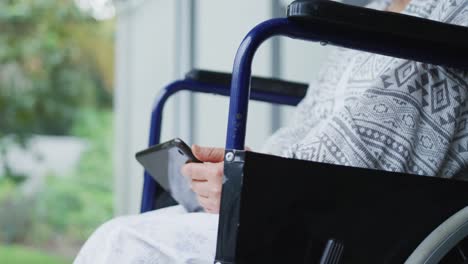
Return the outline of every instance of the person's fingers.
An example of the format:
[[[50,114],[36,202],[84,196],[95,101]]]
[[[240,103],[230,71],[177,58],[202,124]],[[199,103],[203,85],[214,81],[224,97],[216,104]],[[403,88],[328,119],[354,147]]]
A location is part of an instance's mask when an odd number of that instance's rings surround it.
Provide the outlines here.
[[[181,171],[182,175],[189,177],[193,180],[203,181],[206,180],[211,180],[217,183],[220,183],[223,175],[223,163],[188,163],[182,166]]]
[[[183,176],[190,177],[190,175],[192,168],[192,163],[188,163],[184,164],[181,168],[181,173]]]
[[[213,198],[220,198],[221,196],[222,190],[222,186],[220,182],[206,181],[199,181],[195,180],[194,182],[192,179],[191,183],[191,187],[194,192],[201,196]]]
[[[205,197],[209,197],[211,193],[210,190],[210,186],[208,182],[209,181],[191,181],[191,189],[199,196]]]
[[[210,172],[207,168],[207,164],[199,163],[188,163],[184,165],[183,164],[181,171],[182,175],[183,175],[192,179],[190,180],[197,180],[201,181],[209,179],[207,177]]]
[[[209,199],[206,197],[202,197],[204,196],[197,195],[197,199],[199,203],[204,209],[204,210],[208,212],[208,211],[212,209],[211,208],[209,205]]]
[[[202,147],[197,145],[193,145],[192,147],[192,151],[196,158],[204,162],[220,162],[224,160],[224,148],[206,147]]]
[[[204,209],[206,212],[215,214],[219,213],[220,207],[220,201],[219,199],[215,199],[203,197],[201,196],[197,196],[197,199],[200,204]]]

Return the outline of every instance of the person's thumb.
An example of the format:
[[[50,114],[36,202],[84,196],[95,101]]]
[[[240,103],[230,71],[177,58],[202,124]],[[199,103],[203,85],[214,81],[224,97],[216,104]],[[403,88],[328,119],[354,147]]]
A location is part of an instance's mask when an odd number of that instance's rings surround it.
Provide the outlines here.
[[[192,151],[196,158],[204,162],[220,162],[224,160],[224,148],[204,147],[196,145],[192,145]]]

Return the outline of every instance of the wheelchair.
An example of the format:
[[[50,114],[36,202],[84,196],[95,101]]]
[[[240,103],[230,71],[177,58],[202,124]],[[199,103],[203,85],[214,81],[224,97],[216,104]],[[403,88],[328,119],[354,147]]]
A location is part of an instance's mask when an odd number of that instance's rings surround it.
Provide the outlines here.
[[[283,158],[243,150],[249,99],[278,104],[296,106],[306,94],[307,84],[251,76],[252,61],[258,47],[270,37],[279,36],[328,44],[416,61],[461,69],[468,69],[468,28],[405,15],[367,9],[324,0],[298,0],[289,5],[286,17],[268,20],[253,28],[241,43],[236,56],[232,74],[193,70],[186,77],[165,87],[157,99],[152,113],[149,145],[159,144],[164,105],[169,97],[181,90],[230,96],[223,185],[215,263],[221,264],[244,263],[320,263],[327,264],[350,263],[467,263],[468,207],[468,182],[384,171],[349,167]],[[149,174],[145,171],[141,213],[175,204],[170,196],[161,189]],[[330,17],[329,10],[341,15]],[[280,180],[286,175],[289,182]]]

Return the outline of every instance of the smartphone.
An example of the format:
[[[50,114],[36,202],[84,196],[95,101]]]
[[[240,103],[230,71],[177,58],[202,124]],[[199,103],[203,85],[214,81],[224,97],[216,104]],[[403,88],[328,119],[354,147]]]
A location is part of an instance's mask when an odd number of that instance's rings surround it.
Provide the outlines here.
[[[193,154],[189,146],[179,138],[174,139],[151,147],[145,150],[139,152],[135,155],[137,160],[163,189],[169,193],[180,205],[184,206],[188,212],[201,211],[201,207],[197,201],[195,193],[191,190],[189,180],[181,174],[181,169],[183,165],[189,162],[201,162]]]

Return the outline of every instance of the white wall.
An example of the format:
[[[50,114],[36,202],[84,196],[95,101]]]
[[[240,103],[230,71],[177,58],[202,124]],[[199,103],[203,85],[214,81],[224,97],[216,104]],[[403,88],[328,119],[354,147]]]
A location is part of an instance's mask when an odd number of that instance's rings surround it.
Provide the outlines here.
[[[196,66],[200,68],[227,72],[231,72],[234,58],[238,47],[245,35],[258,23],[270,18],[271,0],[258,0],[254,1],[246,0],[229,1],[225,0],[218,1],[206,0],[199,0],[198,12],[197,43],[197,61]],[[195,134],[199,143],[205,145],[224,146],[225,142],[227,124],[228,98],[210,95],[199,95],[197,99],[197,120],[199,125],[196,129]],[[269,106],[262,103],[254,102],[250,104],[247,131],[246,144],[254,149],[259,148],[269,134],[270,118]],[[265,44],[260,49],[254,61],[253,74],[267,76],[271,75],[270,68],[269,43]]]
[[[169,0],[161,1],[141,1],[142,5],[136,7],[119,15],[117,21],[116,48],[116,74],[115,107],[116,118],[115,123],[115,166],[116,214],[134,213],[138,211],[141,197],[142,181],[143,170],[133,157],[136,152],[145,148],[148,143],[149,122],[151,109],[155,97],[160,88],[173,80],[174,34],[174,1]],[[170,123],[165,128],[171,128]],[[172,120],[169,116],[166,120]]]
[[[115,158],[116,214],[138,213],[141,196],[143,169],[135,162],[134,153],[146,147],[148,138],[150,111],[155,96],[162,87],[176,78],[175,61],[181,52],[176,49],[187,45],[176,45],[176,20],[187,18],[177,16],[176,1],[170,0],[147,0],[140,6],[131,11],[119,15],[118,20],[116,57],[117,56],[115,100],[116,120]],[[246,33],[257,24],[271,17],[271,0],[234,0],[197,0],[196,16],[197,20],[195,32],[196,36],[195,66],[199,68],[231,72],[236,50]],[[227,122],[228,99],[210,95],[197,95],[195,103],[196,120],[194,130],[195,142],[203,145],[224,146]],[[323,58],[323,50],[317,45],[285,39],[282,43],[283,77],[291,80],[307,82],[311,79]],[[250,103],[247,137],[247,145],[255,149],[259,148],[271,132],[271,107],[263,103]],[[271,43],[266,43],[260,49],[254,61],[253,71],[254,75],[271,76]],[[178,135],[184,135],[183,131],[174,131],[174,120],[181,120],[174,116],[174,107],[170,101],[164,119],[162,140],[166,140]],[[289,115],[291,108],[285,112]]]

